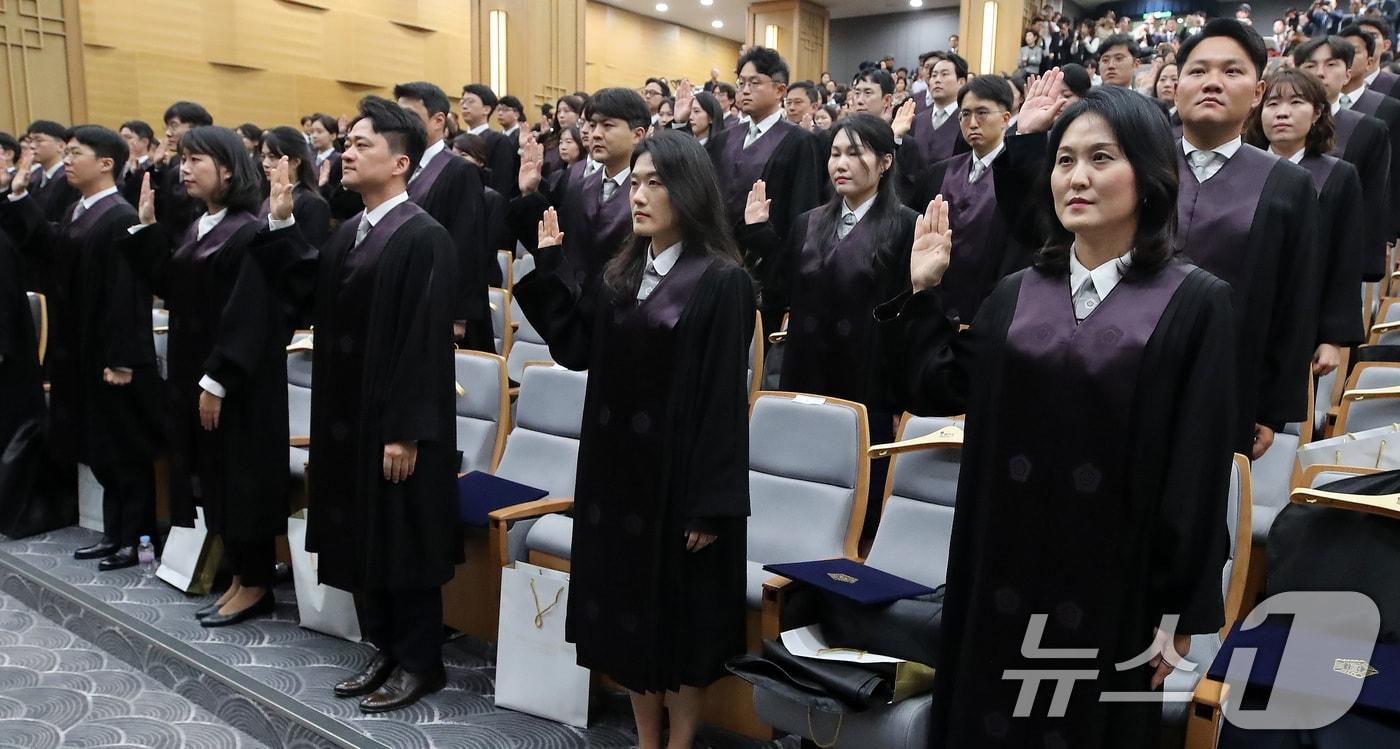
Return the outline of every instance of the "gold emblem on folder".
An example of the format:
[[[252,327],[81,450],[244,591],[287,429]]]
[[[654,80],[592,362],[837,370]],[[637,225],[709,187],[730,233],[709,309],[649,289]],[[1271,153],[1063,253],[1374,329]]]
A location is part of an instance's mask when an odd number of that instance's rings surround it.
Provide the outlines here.
[[[1379,672],[1367,662],[1362,660],[1344,659],[1336,659],[1334,663],[1333,671],[1357,679],[1364,679],[1370,676],[1377,675]]]
[[[846,584],[854,584],[858,582],[858,579],[850,575],[843,573],[832,572],[826,574],[834,581]]]

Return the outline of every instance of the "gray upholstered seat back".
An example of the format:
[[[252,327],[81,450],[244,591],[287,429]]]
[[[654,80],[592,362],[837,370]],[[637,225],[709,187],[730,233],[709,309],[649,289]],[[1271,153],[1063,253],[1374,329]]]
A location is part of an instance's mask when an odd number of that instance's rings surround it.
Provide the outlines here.
[[[962,451],[960,446],[903,453],[894,458],[890,494],[885,504],[878,529],[866,563],[884,571],[934,587],[945,583],[952,526]],[[951,419],[932,417],[910,418],[900,439],[910,439],[926,435],[959,422]]]
[[[1240,471],[1239,463],[1232,461],[1227,509],[1227,525],[1229,537],[1229,546],[1226,561],[1223,568],[1221,585],[1222,595],[1222,600],[1227,600],[1229,595],[1229,587],[1236,560],[1236,546],[1243,504],[1250,499],[1243,496],[1244,481]]]
[[[496,353],[504,356],[507,352],[505,348],[506,331],[508,330],[511,320],[511,304],[508,299],[509,294],[503,289],[493,287],[488,289],[488,298],[490,309]]]
[[[1344,374],[1339,367],[1328,374],[1318,377],[1314,399],[1313,424],[1313,434],[1322,435],[1327,424],[1328,412],[1332,405],[1331,400],[1333,391],[1336,385],[1336,379]]]
[[[1251,502],[1252,510],[1251,523],[1253,539],[1261,543],[1265,541],[1273,521],[1279,511],[1288,504],[1293,470],[1300,441],[1299,436],[1285,432],[1276,433],[1274,442],[1265,454],[1251,465]]]
[[[535,269],[535,259],[528,253],[513,261],[513,281],[517,283],[526,275]]]
[[[290,436],[310,436],[311,417],[312,351],[295,351],[287,354],[288,401]]]
[[[1400,422],[1400,399],[1389,398],[1387,399],[1366,399],[1350,403],[1345,428],[1349,434]],[[1361,370],[1357,378],[1356,389],[1374,389],[1400,386],[1400,366],[1372,366]]]
[[[552,357],[544,340],[530,322],[517,302],[512,299],[511,306],[511,320],[518,323],[507,362],[509,376],[512,381],[521,382],[522,371],[526,363],[532,361],[552,361]]]
[[[1383,318],[1375,320],[1373,324],[1379,324],[1393,322],[1400,320],[1400,304],[1396,304],[1392,303],[1385,311]],[[1400,343],[1400,331],[1389,331],[1378,336],[1377,343],[1380,344],[1392,345]]]
[[[502,282],[507,289],[511,287],[513,278],[512,271],[513,258],[511,253],[507,251],[501,250],[496,252],[496,259],[501,276]]]
[[[549,491],[550,496],[564,497],[573,496],[584,399],[587,383],[587,373],[546,366],[531,366],[524,371],[517,408],[516,425],[509,435],[496,475]]]
[[[505,385],[504,360],[499,356],[473,351],[457,351],[455,357],[455,377],[462,390],[456,399],[456,448],[464,454],[459,471],[466,472],[475,470],[490,471],[497,437],[508,415],[503,410],[503,398]]]
[[[167,330],[169,322],[169,312],[163,309],[152,309],[153,340],[158,372],[162,379],[167,378],[168,368],[168,344],[169,338]],[[154,330],[159,327],[162,330]]]
[[[750,419],[749,470],[751,514],[748,526],[748,559],[763,564],[843,556],[856,498],[856,488],[863,466],[869,466],[861,436],[865,415],[847,406],[818,399],[805,403],[786,394],[761,394],[754,403]]]
[[[44,299],[42,295],[35,292],[26,292],[28,302],[34,327],[36,338],[42,333],[42,326],[44,319]]]

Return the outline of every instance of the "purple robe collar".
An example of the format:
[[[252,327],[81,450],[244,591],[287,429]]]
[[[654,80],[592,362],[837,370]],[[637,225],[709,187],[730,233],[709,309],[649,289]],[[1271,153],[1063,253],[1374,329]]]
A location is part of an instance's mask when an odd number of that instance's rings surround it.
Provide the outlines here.
[[[1357,111],[1342,109],[1334,117],[1335,139],[1334,149],[1328,155],[1342,157],[1353,133],[1357,125],[1365,116]]]
[[[425,211],[412,200],[406,200],[395,206],[370,228],[365,238],[358,247],[351,246],[349,254],[366,258],[371,261],[379,255],[392,237],[406,222]],[[363,214],[363,210],[345,223],[357,227]],[[351,235],[353,243],[353,231]]]
[[[682,249],[681,255],[671,269],[661,280],[646,299],[640,302],[632,301],[636,306],[635,310],[650,327],[672,328],[676,325],[698,286],[699,280],[713,263],[715,258]]]
[[[201,238],[197,238],[199,219],[192,222],[186,232],[185,239],[174,254],[178,256],[192,254],[195,259],[204,259],[218,252],[234,234],[248,224],[259,220],[253,213],[245,211],[229,212],[222,221]]]
[[[408,182],[407,191],[412,202],[421,203],[425,200],[436,180],[442,173],[449,160],[457,158],[445,148],[435,155],[426,166],[421,167],[418,173]]]
[[[97,201],[75,220],[70,219],[79,203],[75,203],[69,210],[69,218],[68,231],[75,236],[81,236],[91,229],[94,224],[107,212],[118,205],[125,202],[118,191]]]

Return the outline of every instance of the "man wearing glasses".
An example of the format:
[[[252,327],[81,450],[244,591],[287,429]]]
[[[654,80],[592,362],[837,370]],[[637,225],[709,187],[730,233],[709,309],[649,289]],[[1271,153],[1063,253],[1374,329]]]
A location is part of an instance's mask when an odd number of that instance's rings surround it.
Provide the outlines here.
[[[652,124],[656,125],[659,120],[659,110],[664,100],[670,96],[670,87],[666,80],[662,78],[653,77],[647,79],[642,92],[643,97],[650,111]]]
[[[927,106],[919,107],[919,97],[903,104],[891,124],[898,145],[898,165],[907,190],[917,185],[922,177],[936,164],[966,150],[969,145],[961,137],[957,115],[957,95],[962,86],[968,81],[968,67],[966,61],[956,54],[941,52],[930,57],[926,63],[929,67],[928,88],[923,103]]]

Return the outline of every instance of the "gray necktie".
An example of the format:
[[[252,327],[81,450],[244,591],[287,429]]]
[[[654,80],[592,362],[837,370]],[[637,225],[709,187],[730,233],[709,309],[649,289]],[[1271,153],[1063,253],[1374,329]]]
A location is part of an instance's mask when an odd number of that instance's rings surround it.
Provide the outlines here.
[[[1073,297],[1073,303],[1076,320],[1081,322],[1097,307],[1101,300],[1092,277],[1087,278]]]
[[[745,140],[744,147],[748,147],[762,135],[761,130],[757,123],[751,123],[748,133]]]
[[[985,164],[979,159],[974,159],[972,163],[969,179],[969,183],[976,183],[985,172],[986,168]]]
[[[81,215],[87,210],[84,202],[80,200],[76,204],[71,220],[72,221],[76,222]]]
[[[934,110],[933,117],[933,126],[935,130],[941,127],[947,119],[947,113],[945,109],[940,108]]]
[[[1213,151],[1196,150],[1188,156],[1188,161],[1194,174],[1199,182],[1205,182],[1217,171],[1211,168],[1219,158],[1219,154]]]
[[[602,193],[603,201],[606,202],[610,200],[615,193],[618,184],[611,179],[605,178],[602,183]]]
[[[362,216],[357,228],[354,244],[351,248],[356,248],[364,241],[371,228],[367,214]]]
[[[1340,95],[1338,103],[1342,109],[1350,109],[1352,105],[1353,101],[1352,97],[1344,93]]]
[[[838,238],[844,239],[850,232],[857,223],[857,216],[853,213],[849,212],[843,214],[840,223],[837,228]]]

